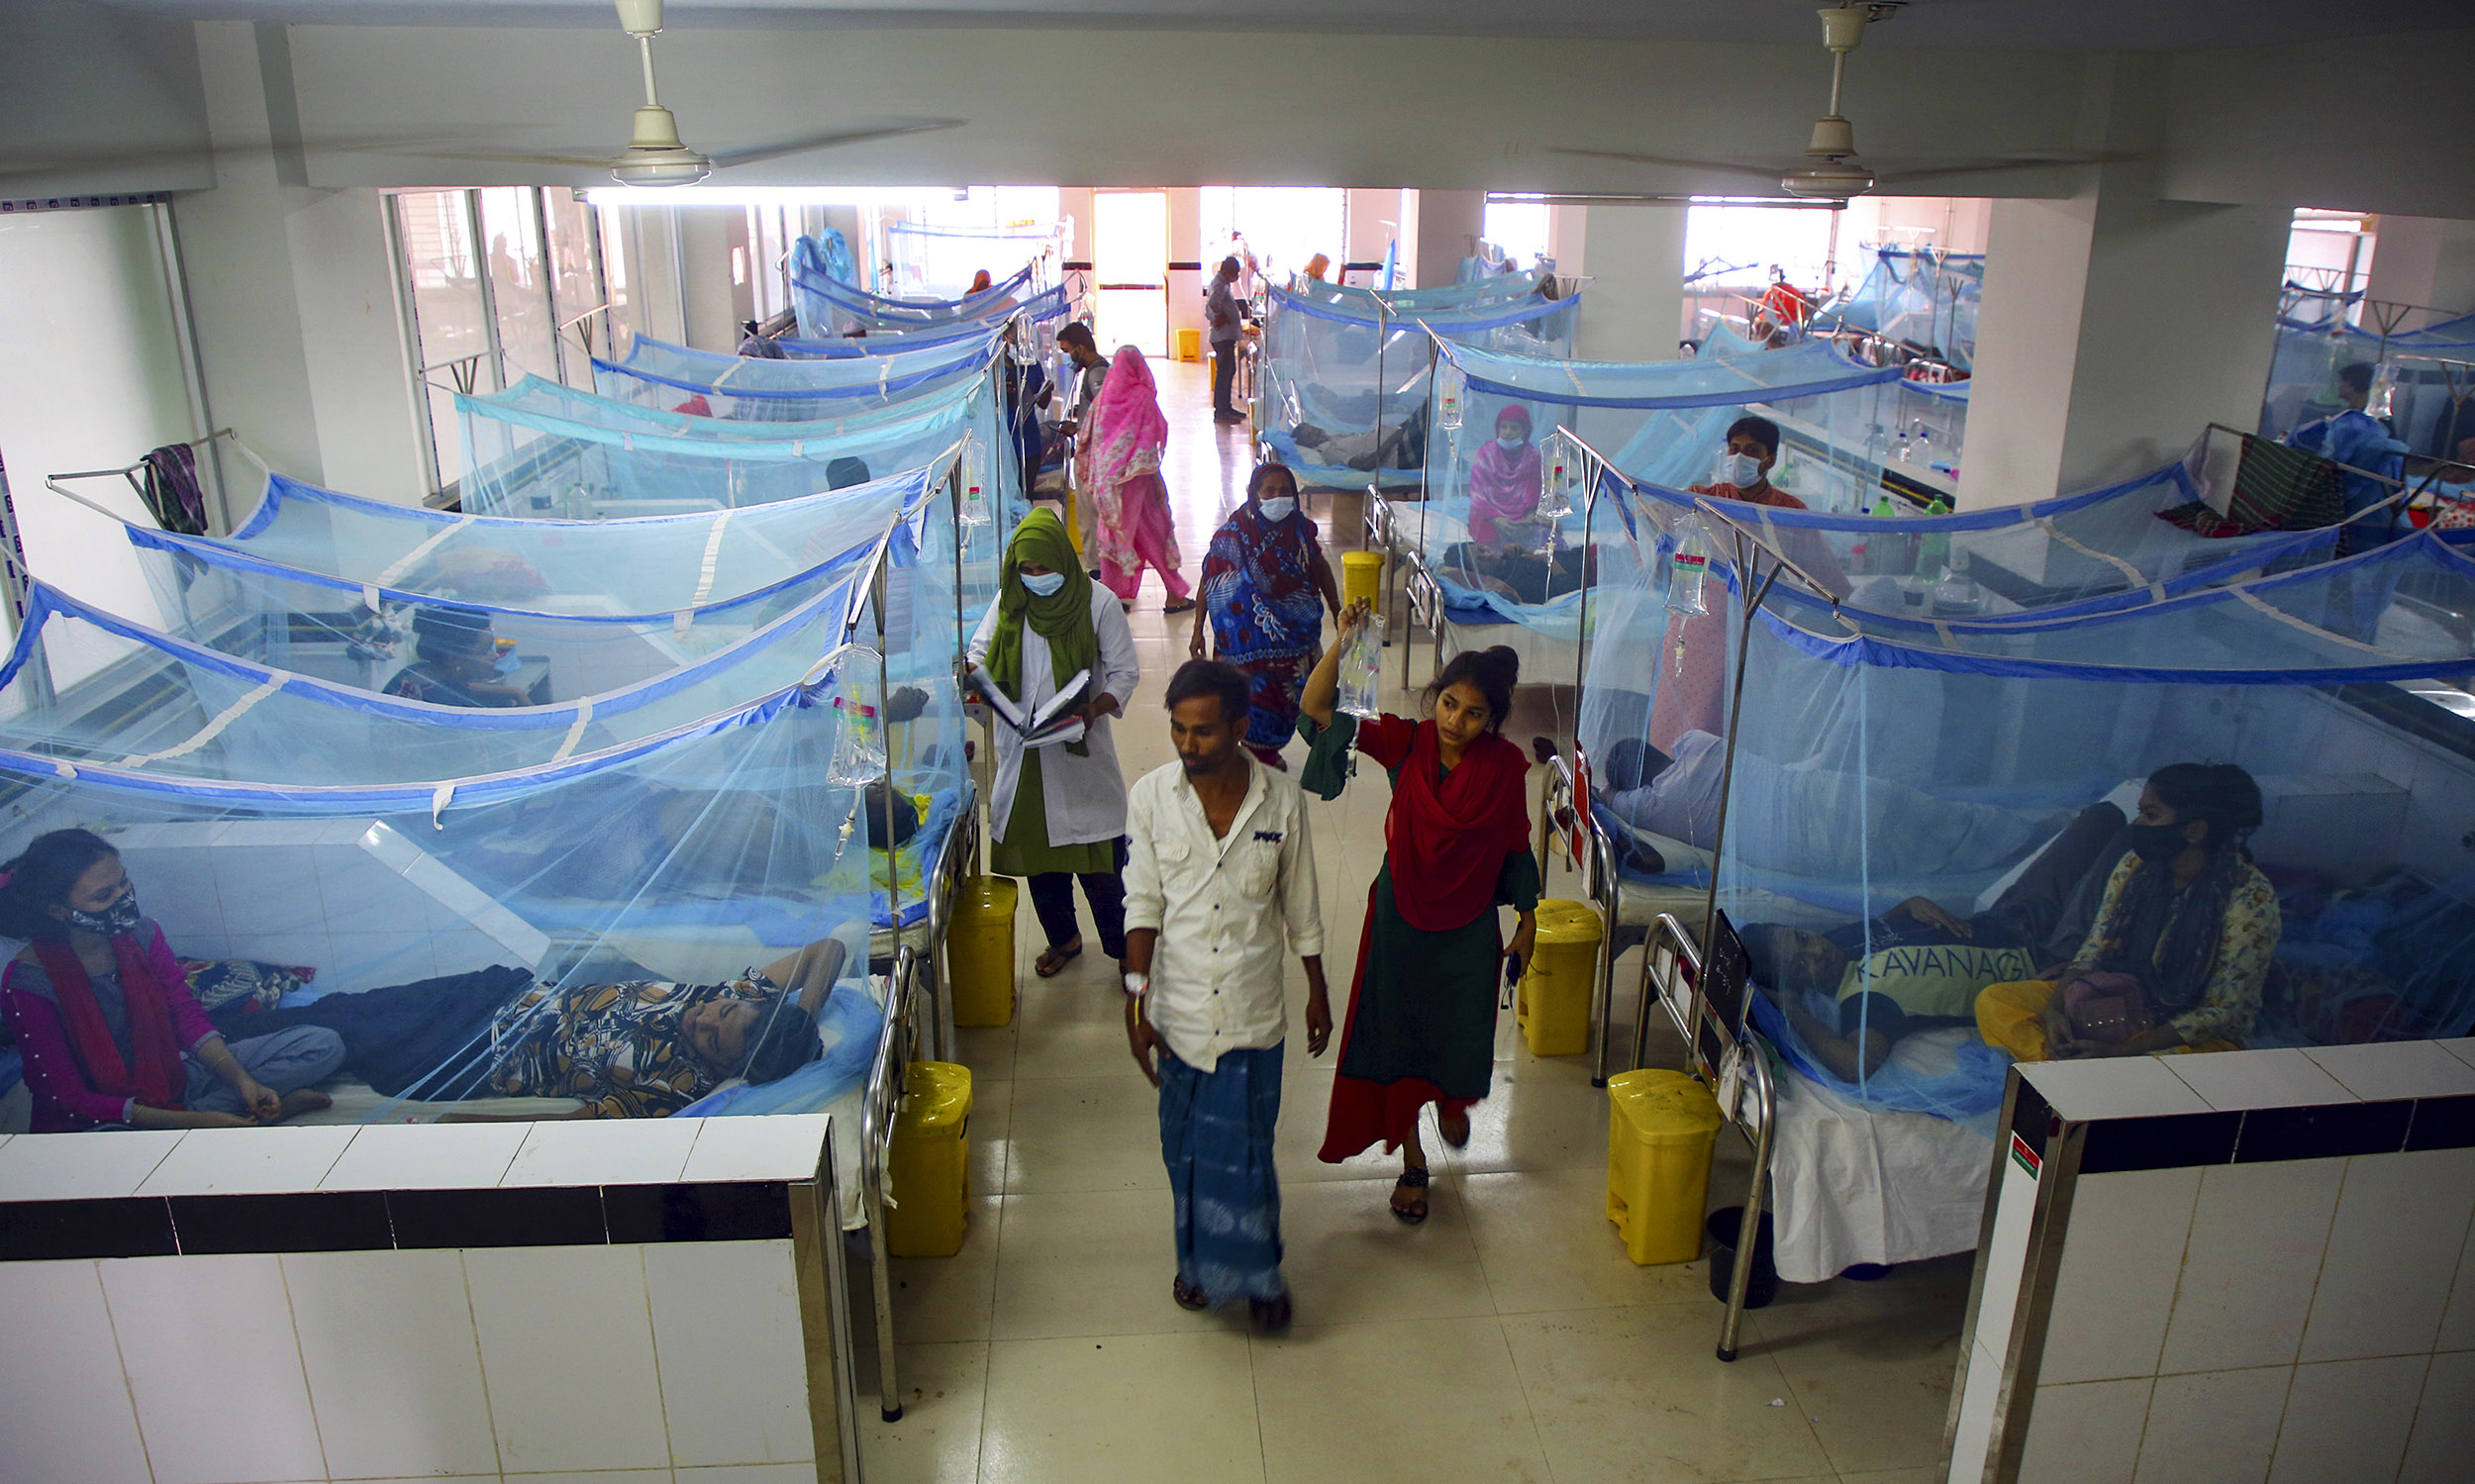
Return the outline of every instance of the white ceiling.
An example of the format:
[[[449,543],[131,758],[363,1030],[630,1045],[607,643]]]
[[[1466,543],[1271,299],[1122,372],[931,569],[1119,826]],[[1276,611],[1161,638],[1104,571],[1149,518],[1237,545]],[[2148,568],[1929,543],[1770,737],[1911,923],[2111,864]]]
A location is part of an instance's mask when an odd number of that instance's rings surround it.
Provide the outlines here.
[[[668,0],[671,28],[1041,28],[1555,37],[1756,43],[1818,43],[1813,0],[986,0],[968,4],[932,0]],[[2367,69],[2379,66],[2376,37],[2465,26],[2469,0],[1910,0],[1891,23],[1872,30],[1866,45],[2077,51],[2175,50],[2280,43],[2354,40],[2347,59]],[[176,18],[272,20],[296,23],[506,27],[616,25],[610,0],[105,0],[112,8]]]

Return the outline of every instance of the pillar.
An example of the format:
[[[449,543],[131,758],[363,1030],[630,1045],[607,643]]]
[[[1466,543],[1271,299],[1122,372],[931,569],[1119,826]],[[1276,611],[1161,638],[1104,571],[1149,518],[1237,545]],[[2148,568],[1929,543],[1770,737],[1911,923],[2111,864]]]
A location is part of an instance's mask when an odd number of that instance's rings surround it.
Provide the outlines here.
[[[1167,298],[1168,348],[1172,356],[1176,353],[1179,329],[1195,329],[1205,344],[1200,353],[1208,359],[1209,351],[1203,307],[1205,289],[1218,266],[1218,256],[1205,260],[1201,233],[1199,188],[1172,187],[1165,191],[1168,223],[1168,263],[1200,265],[1168,267],[1164,276]]]
[[[2058,200],[2005,199],[1994,201],[1959,496],[1961,510],[2028,503],[2140,473],[2180,455],[2211,422],[2240,429],[2255,426],[2268,371],[2291,213],[2284,207],[2217,205],[2159,199],[2155,160],[2167,94],[2164,57],[2122,55],[2092,62],[2091,115],[2105,122],[2099,147],[2138,157],[2093,169],[2080,195]]]
[[[1347,193],[1345,226],[1347,237],[1344,254],[1332,270],[1335,283],[1342,281],[1342,263],[1381,263],[1388,248],[1398,242],[1405,242],[1404,222],[1415,225],[1415,218],[1405,201],[1414,203],[1415,191],[1398,188],[1381,189],[1351,188]],[[1346,281],[1372,286],[1380,269],[1362,271]]]
[[[2419,305],[2455,314],[2475,310],[2475,222],[2383,215],[2378,219],[2366,297],[2398,304]],[[2410,329],[2432,322],[2431,314],[2408,316],[2401,324]]]
[[[1474,254],[1483,230],[1485,192],[1477,190],[1422,190],[1417,193],[1417,224],[1413,235],[1405,235],[1405,257],[1409,255],[1408,244],[1415,243],[1415,286],[1431,287],[1454,283],[1463,259]]]
[[[1585,288],[1576,331],[1575,356],[1585,360],[1657,361],[1676,357],[1683,310],[1683,268],[1688,208],[1682,204],[1595,204],[1584,208],[1556,208],[1550,227],[1560,273],[1586,273],[1591,281]]]
[[[285,473],[380,499],[417,503],[427,491],[392,252],[380,191],[309,189],[300,171],[287,33],[281,25],[210,20],[196,27],[214,154],[215,188],[176,195],[172,211],[185,265],[209,402],[219,420]],[[246,510],[255,494],[235,489],[234,504]]]

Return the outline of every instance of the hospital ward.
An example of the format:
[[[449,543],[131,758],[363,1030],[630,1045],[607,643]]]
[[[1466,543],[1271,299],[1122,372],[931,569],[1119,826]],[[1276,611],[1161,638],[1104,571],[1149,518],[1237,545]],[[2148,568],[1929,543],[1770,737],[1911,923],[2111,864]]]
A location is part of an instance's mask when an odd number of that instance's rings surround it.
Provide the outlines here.
[[[2475,21],[2460,0],[1537,0],[1537,4],[1121,0],[9,0],[0,80],[0,1481],[51,1484],[2451,1484],[2475,1478],[2475,136],[2462,123]]]

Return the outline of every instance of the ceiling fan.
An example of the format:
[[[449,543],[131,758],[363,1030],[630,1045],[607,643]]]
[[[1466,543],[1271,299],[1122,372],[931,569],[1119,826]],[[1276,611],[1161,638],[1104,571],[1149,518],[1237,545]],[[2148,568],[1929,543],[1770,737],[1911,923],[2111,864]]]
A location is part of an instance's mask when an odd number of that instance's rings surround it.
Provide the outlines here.
[[[401,156],[606,169],[619,183],[649,188],[693,184],[715,171],[831,148],[960,127],[967,121],[948,118],[902,118],[799,140],[704,154],[683,144],[673,112],[661,104],[656,93],[652,40],[663,28],[663,0],[614,0],[623,30],[638,42],[645,95],[644,103],[635,110],[631,142],[614,155],[559,152],[495,152],[406,149],[399,144],[366,144],[354,148]]]
[[[1894,15],[1908,0],[1845,0],[1818,9],[1832,61],[1829,114],[1816,122],[1803,161],[1780,168],[1736,161],[1694,160],[1603,149],[1553,148],[1551,152],[1734,174],[1761,179],[1786,196],[1843,206],[1848,200],[1881,186],[1906,185],[1935,178],[2014,170],[2120,162],[2134,156],[2109,153],[2007,157],[1878,175],[1857,157],[1851,122],[1840,111],[1846,56],[1860,46],[1867,25]]]

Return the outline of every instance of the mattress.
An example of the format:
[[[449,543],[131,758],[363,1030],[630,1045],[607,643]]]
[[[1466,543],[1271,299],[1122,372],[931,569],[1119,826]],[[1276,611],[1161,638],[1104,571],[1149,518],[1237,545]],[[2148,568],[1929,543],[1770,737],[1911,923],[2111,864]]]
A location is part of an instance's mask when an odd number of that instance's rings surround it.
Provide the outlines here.
[[[1858,1263],[1896,1264],[1969,1250],[1977,1245],[1994,1144],[1987,1132],[1932,1115],[1872,1108],[1825,1087],[1773,1057],[1777,1115],[1771,1156],[1774,1260],[1781,1279],[1802,1283],[1822,1282]],[[1955,1028],[1907,1038],[1897,1054],[1932,1054],[1935,1039],[1974,1035]]]

